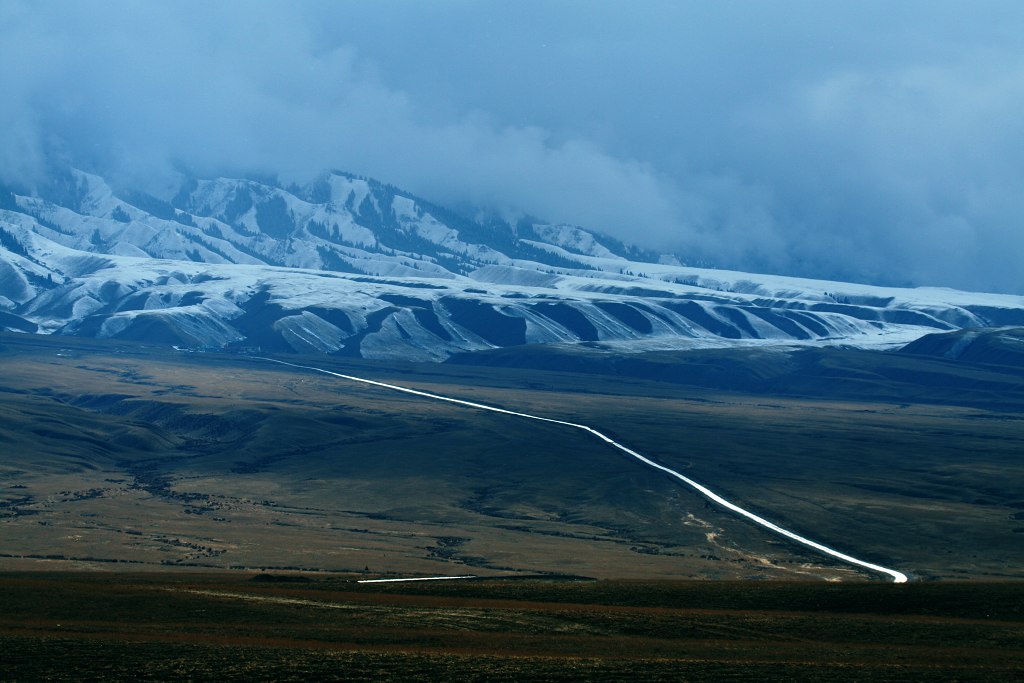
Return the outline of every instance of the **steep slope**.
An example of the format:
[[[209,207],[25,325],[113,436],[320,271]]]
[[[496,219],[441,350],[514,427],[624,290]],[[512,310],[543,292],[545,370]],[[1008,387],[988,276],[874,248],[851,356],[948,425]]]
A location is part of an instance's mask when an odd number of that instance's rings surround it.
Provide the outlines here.
[[[627,351],[772,344],[898,346],[931,332],[1004,325],[1024,325],[1024,298],[929,289],[895,289],[685,267],[579,228],[525,220],[514,226],[497,219],[472,220],[375,181],[332,172],[305,189],[249,179],[186,179],[167,201],[133,190],[116,190],[98,176],[72,171],[33,194],[0,189],[0,327],[16,331],[133,339],[198,348],[241,348],[434,361],[467,351],[550,343],[588,344]]]
[[[8,194],[0,207],[33,217],[37,233],[65,246],[95,253],[205,262],[284,266],[388,276],[447,276],[465,274],[485,264],[531,260],[548,265],[587,267],[582,261],[535,246],[531,223],[522,223],[526,239],[517,238],[516,228],[500,220],[473,221],[385,184],[339,172],[329,173],[307,187],[282,187],[268,180],[183,178],[176,194],[167,201],[137,190],[112,188],[101,176],[71,170],[31,196]],[[614,255],[608,248],[594,246],[600,254]]]

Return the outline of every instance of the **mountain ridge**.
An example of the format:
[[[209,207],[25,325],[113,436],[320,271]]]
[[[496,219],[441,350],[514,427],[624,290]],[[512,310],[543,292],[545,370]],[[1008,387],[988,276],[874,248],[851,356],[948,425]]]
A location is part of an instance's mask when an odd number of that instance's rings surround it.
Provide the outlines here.
[[[549,224],[524,217],[515,224],[493,216],[467,217],[385,183],[334,170],[304,187],[254,179],[184,177],[166,200],[136,189],[116,189],[99,175],[72,170],[35,194],[0,188],[0,325],[9,330],[146,340],[201,349],[239,348],[437,361],[462,352],[540,343],[601,344],[624,351],[748,344],[839,344],[891,348],[933,332],[1024,324],[1024,297],[929,288],[903,289],[686,267],[673,258],[643,251],[578,226]]]

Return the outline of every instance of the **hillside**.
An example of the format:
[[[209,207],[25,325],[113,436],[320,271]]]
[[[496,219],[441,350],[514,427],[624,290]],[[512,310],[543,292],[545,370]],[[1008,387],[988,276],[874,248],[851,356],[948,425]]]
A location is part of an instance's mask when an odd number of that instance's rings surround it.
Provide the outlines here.
[[[685,267],[672,257],[646,253],[580,227],[548,224],[525,218],[513,224],[492,216],[466,217],[388,185],[335,171],[306,187],[284,187],[270,180],[184,177],[165,200],[135,189],[117,188],[99,176],[71,170],[32,190],[0,188],[0,326],[13,331],[148,341],[198,349],[243,349],[437,361],[461,352],[550,343],[595,344],[628,351],[754,345],[803,344],[892,348],[932,332],[1024,324],[1024,297],[927,289],[899,289]]]

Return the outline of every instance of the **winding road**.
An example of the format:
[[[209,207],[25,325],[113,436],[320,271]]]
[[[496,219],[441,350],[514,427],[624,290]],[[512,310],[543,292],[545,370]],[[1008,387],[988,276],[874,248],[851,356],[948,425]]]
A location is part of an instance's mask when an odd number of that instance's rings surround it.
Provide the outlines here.
[[[777,534],[847,563],[887,575],[896,583],[907,583],[907,575],[899,571],[861,560],[790,531],[733,503],[701,484],[664,465],[659,464],[591,427],[586,425],[514,411],[493,406],[445,396],[364,378],[339,373],[316,367],[301,365],[275,359],[255,356],[253,358],[296,368],[318,372],[355,382],[371,385],[399,392],[487,411],[561,425],[585,431],[646,465],[663,472],[693,488],[715,503],[768,529]]]

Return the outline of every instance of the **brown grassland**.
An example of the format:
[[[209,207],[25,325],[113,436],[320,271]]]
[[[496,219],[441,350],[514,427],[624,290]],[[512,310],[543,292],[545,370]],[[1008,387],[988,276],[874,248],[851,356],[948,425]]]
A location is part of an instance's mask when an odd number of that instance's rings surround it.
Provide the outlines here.
[[[896,400],[841,399],[718,391],[645,379],[543,371],[311,358],[309,364],[522,411],[589,424],[788,528],[864,559],[909,573],[914,581],[903,587],[772,537],[577,430],[420,399],[241,356],[179,353],[140,344],[6,334],[0,340],[0,599],[0,667],[6,680],[156,679],[393,680],[1012,680],[1024,661],[1024,461],[1024,416],[1016,409]],[[354,578],[474,574],[478,580],[412,584],[356,584]],[[259,571],[303,580],[252,581]],[[976,384],[990,394],[992,368]]]
[[[0,567],[144,568],[190,567],[307,569],[401,574],[551,572],[601,578],[875,578],[770,536],[577,430],[438,403],[243,357],[168,353],[165,349],[83,340],[6,335],[0,355]],[[916,578],[991,579],[1024,577],[1024,414],[954,406],[833,401],[717,393],[650,381],[484,368],[393,365],[319,358],[320,365],[538,414],[588,423],[782,524],[862,558],[909,572]]]

